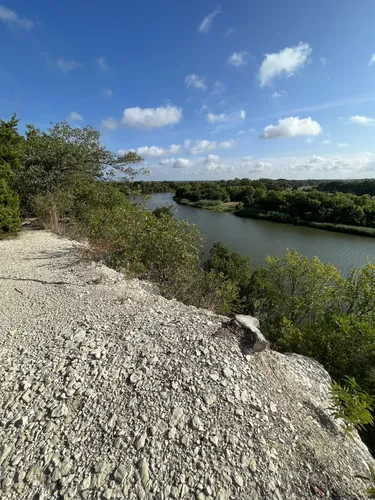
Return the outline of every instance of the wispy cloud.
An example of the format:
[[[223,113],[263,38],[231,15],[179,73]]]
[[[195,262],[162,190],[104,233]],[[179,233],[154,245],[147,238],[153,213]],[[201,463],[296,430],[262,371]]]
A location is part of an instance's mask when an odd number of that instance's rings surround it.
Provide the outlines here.
[[[58,58],[56,63],[58,68],[63,72],[69,72],[75,69],[82,67],[83,66],[79,63],[73,60],[67,60],[62,58]]]
[[[375,52],[371,57],[368,65],[371,66],[375,63]]]
[[[274,91],[271,96],[272,99],[275,100],[276,100],[287,94],[288,93],[284,90],[280,90],[282,91]]]
[[[199,77],[198,75],[194,74],[189,74],[185,79],[185,85],[187,88],[192,87],[202,90],[206,90],[207,86],[204,82],[204,77]]]
[[[68,119],[75,121],[82,121],[84,120],[83,116],[78,113],[74,111],[69,114]]]
[[[231,55],[228,58],[228,63],[236,67],[239,67],[248,63],[248,52],[235,52]]]
[[[215,81],[212,92],[209,94],[214,95],[219,95],[224,93],[225,91],[225,86],[222,82],[218,81]]]
[[[350,117],[349,122],[366,126],[375,124],[375,119],[370,117],[355,115],[357,116],[354,116]]]
[[[109,88],[104,88],[102,91],[103,95],[109,98],[113,96],[113,90]]]
[[[220,114],[208,113],[206,118],[208,123],[231,123],[241,121],[245,119],[246,117],[246,113],[243,109],[239,111],[233,112],[228,114],[222,113]]]
[[[103,56],[96,59],[96,63],[99,69],[103,71],[108,71],[110,68],[104,57]]]
[[[24,18],[20,17],[17,13],[11,10],[4,6],[0,5],[0,20],[7,24],[11,27],[17,26],[26,30],[32,29],[34,24],[31,20]]]
[[[198,31],[203,33],[207,33],[212,27],[213,21],[216,16],[222,12],[218,9],[216,9],[205,17],[198,27]]]
[[[261,121],[267,119],[271,119],[275,117],[295,114],[300,113],[305,113],[322,110],[329,109],[335,107],[339,107],[348,105],[357,104],[375,101],[375,96],[374,92],[369,94],[361,95],[350,97],[346,99],[338,100],[315,105],[311,105],[295,108],[290,109],[273,113],[267,115],[255,117],[250,117],[248,121]]]

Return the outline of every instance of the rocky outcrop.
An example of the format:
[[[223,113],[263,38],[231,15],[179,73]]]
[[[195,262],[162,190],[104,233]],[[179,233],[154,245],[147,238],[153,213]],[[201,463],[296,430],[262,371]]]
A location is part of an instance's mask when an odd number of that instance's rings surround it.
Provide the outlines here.
[[[103,266],[85,261],[79,253],[81,245],[42,231],[30,231],[13,240],[0,241],[0,496],[4,499],[74,499],[78,498],[131,499],[299,499],[312,498],[351,499],[366,498],[364,486],[354,475],[367,472],[370,454],[359,438],[349,439],[328,412],[330,379],[325,370],[313,360],[293,355],[285,356],[269,350],[253,354],[246,353],[236,332],[222,326],[228,319],[173,301],[168,301],[153,292],[149,284],[125,279],[122,275]]]

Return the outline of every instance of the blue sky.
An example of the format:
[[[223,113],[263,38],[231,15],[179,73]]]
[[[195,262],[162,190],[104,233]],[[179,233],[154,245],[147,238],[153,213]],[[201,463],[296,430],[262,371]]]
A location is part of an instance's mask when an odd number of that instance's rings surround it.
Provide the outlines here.
[[[15,0],[0,4],[0,118],[7,119],[17,110],[23,125],[31,122],[44,129],[53,121],[67,120],[77,126],[91,125],[101,130],[103,142],[114,151],[136,150],[143,156],[150,171],[149,179],[212,179],[237,177],[334,178],[374,177],[375,160],[374,136],[375,128],[375,1],[367,0],[356,3],[351,0],[316,0],[312,2],[270,0],[266,2],[243,0],[212,1],[140,0],[136,2],[88,0],[56,2]]]

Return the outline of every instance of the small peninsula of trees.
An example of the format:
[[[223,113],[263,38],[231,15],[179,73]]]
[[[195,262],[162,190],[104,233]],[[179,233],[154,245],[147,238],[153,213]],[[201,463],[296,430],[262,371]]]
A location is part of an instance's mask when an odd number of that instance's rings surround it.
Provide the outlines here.
[[[18,118],[14,116],[8,121],[0,121],[0,235],[16,234],[20,226],[21,216],[38,218],[48,229],[88,239],[93,256],[131,276],[147,279],[157,284],[161,294],[198,307],[204,307],[225,315],[238,313],[251,314],[259,318],[263,331],[275,349],[311,356],[323,364],[338,383],[345,383],[348,377],[354,378],[367,393],[375,394],[375,265],[370,263],[344,277],[337,268],[316,258],[309,259],[292,250],[277,258],[268,257],[263,266],[254,269],[249,259],[219,243],[212,248],[209,259],[202,265],[201,256],[203,239],[196,227],[176,220],[168,209],[148,210],[135,194],[174,191],[178,199],[194,203],[205,200],[212,204],[234,203],[236,211],[252,210],[276,213],[283,217],[375,228],[375,203],[372,192],[374,181],[335,182],[237,179],[230,181],[183,183],[138,182],[133,178],[143,170],[140,157],[134,153],[119,156],[107,150],[100,141],[100,133],[90,127],[73,128],[64,122],[55,124],[45,132],[29,125],[24,136],[18,132]],[[375,435],[368,432],[367,439],[375,447]]]
[[[350,182],[318,182],[305,183],[293,181],[277,181],[267,180],[251,181],[247,179],[243,179],[236,182],[226,181],[195,183],[181,185],[176,189],[175,200],[181,203],[187,203],[200,208],[211,208],[219,207],[228,202],[237,202],[228,208],[235,214],[244,217],[263,218],[281,222],[298,223],[321,223],[323,227],[332,229],[336,226],[351,226],[375,229],[375,200],[372,196],[374,185],[373,180]],[[346,186],[345,193],[340,191],[327,192],[327,186],[332,187]],[[363,194],[353,194],[353,190]],[[365,234],[372,234],[368,230]]]

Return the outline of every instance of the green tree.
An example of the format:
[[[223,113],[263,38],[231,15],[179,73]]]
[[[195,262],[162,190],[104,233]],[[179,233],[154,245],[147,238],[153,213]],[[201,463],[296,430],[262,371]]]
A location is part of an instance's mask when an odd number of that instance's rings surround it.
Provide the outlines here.
[[[238,289],[239,301],[236,305],[237,312],[248,312],[250,307],[250,286],[252,271],[251,260],[238,252],[233,252],[221,242],[216,242],[210,250],[210,257],[204,264],[205,271],[220,274],[231,281]]]
[[[17,188],[20,194],[22,203],[30,210],[32,206],[32,200],[34,196],[51,194],[59,190],[69,191],[79,184],[90,181],[109,178],[117,172],[129,179],[133,178],[136,174],[144,171],[134,169],[134,165],[143,160],[136,153],[130,152],[123,155],[114,154],[103,146],[100,140],[100,132],[89,126],[82,128],[74,128],[65,122],[60,122],[51,127],[47,132],[43,132],[30,125],[28,127],[22,161],[22,165],[18,172],[17,179]]]
[[[14,184],[15,174],[18,170],[20,165],[20,158],[22,139],[18,132],[18,120],[15,114],[8,122],[0,120],[0,233],[14,233],[19,230],[21,223],[19,208],[19,202],[18,197],[13,188]]]
[[[317,257],[310,259],[299,254],[294,250],[281,257],[266,257],[267,266],[258,268],[254,274],[253,283],[253,312],[263,320],[262,322],[267,333],[277,346],[282,334],[282,328],[289,324],[296,328],[312,326],[322,321],[328,311],[336,310],[338,302],[339,290],[343,278],[335,266],[320,261]]]

